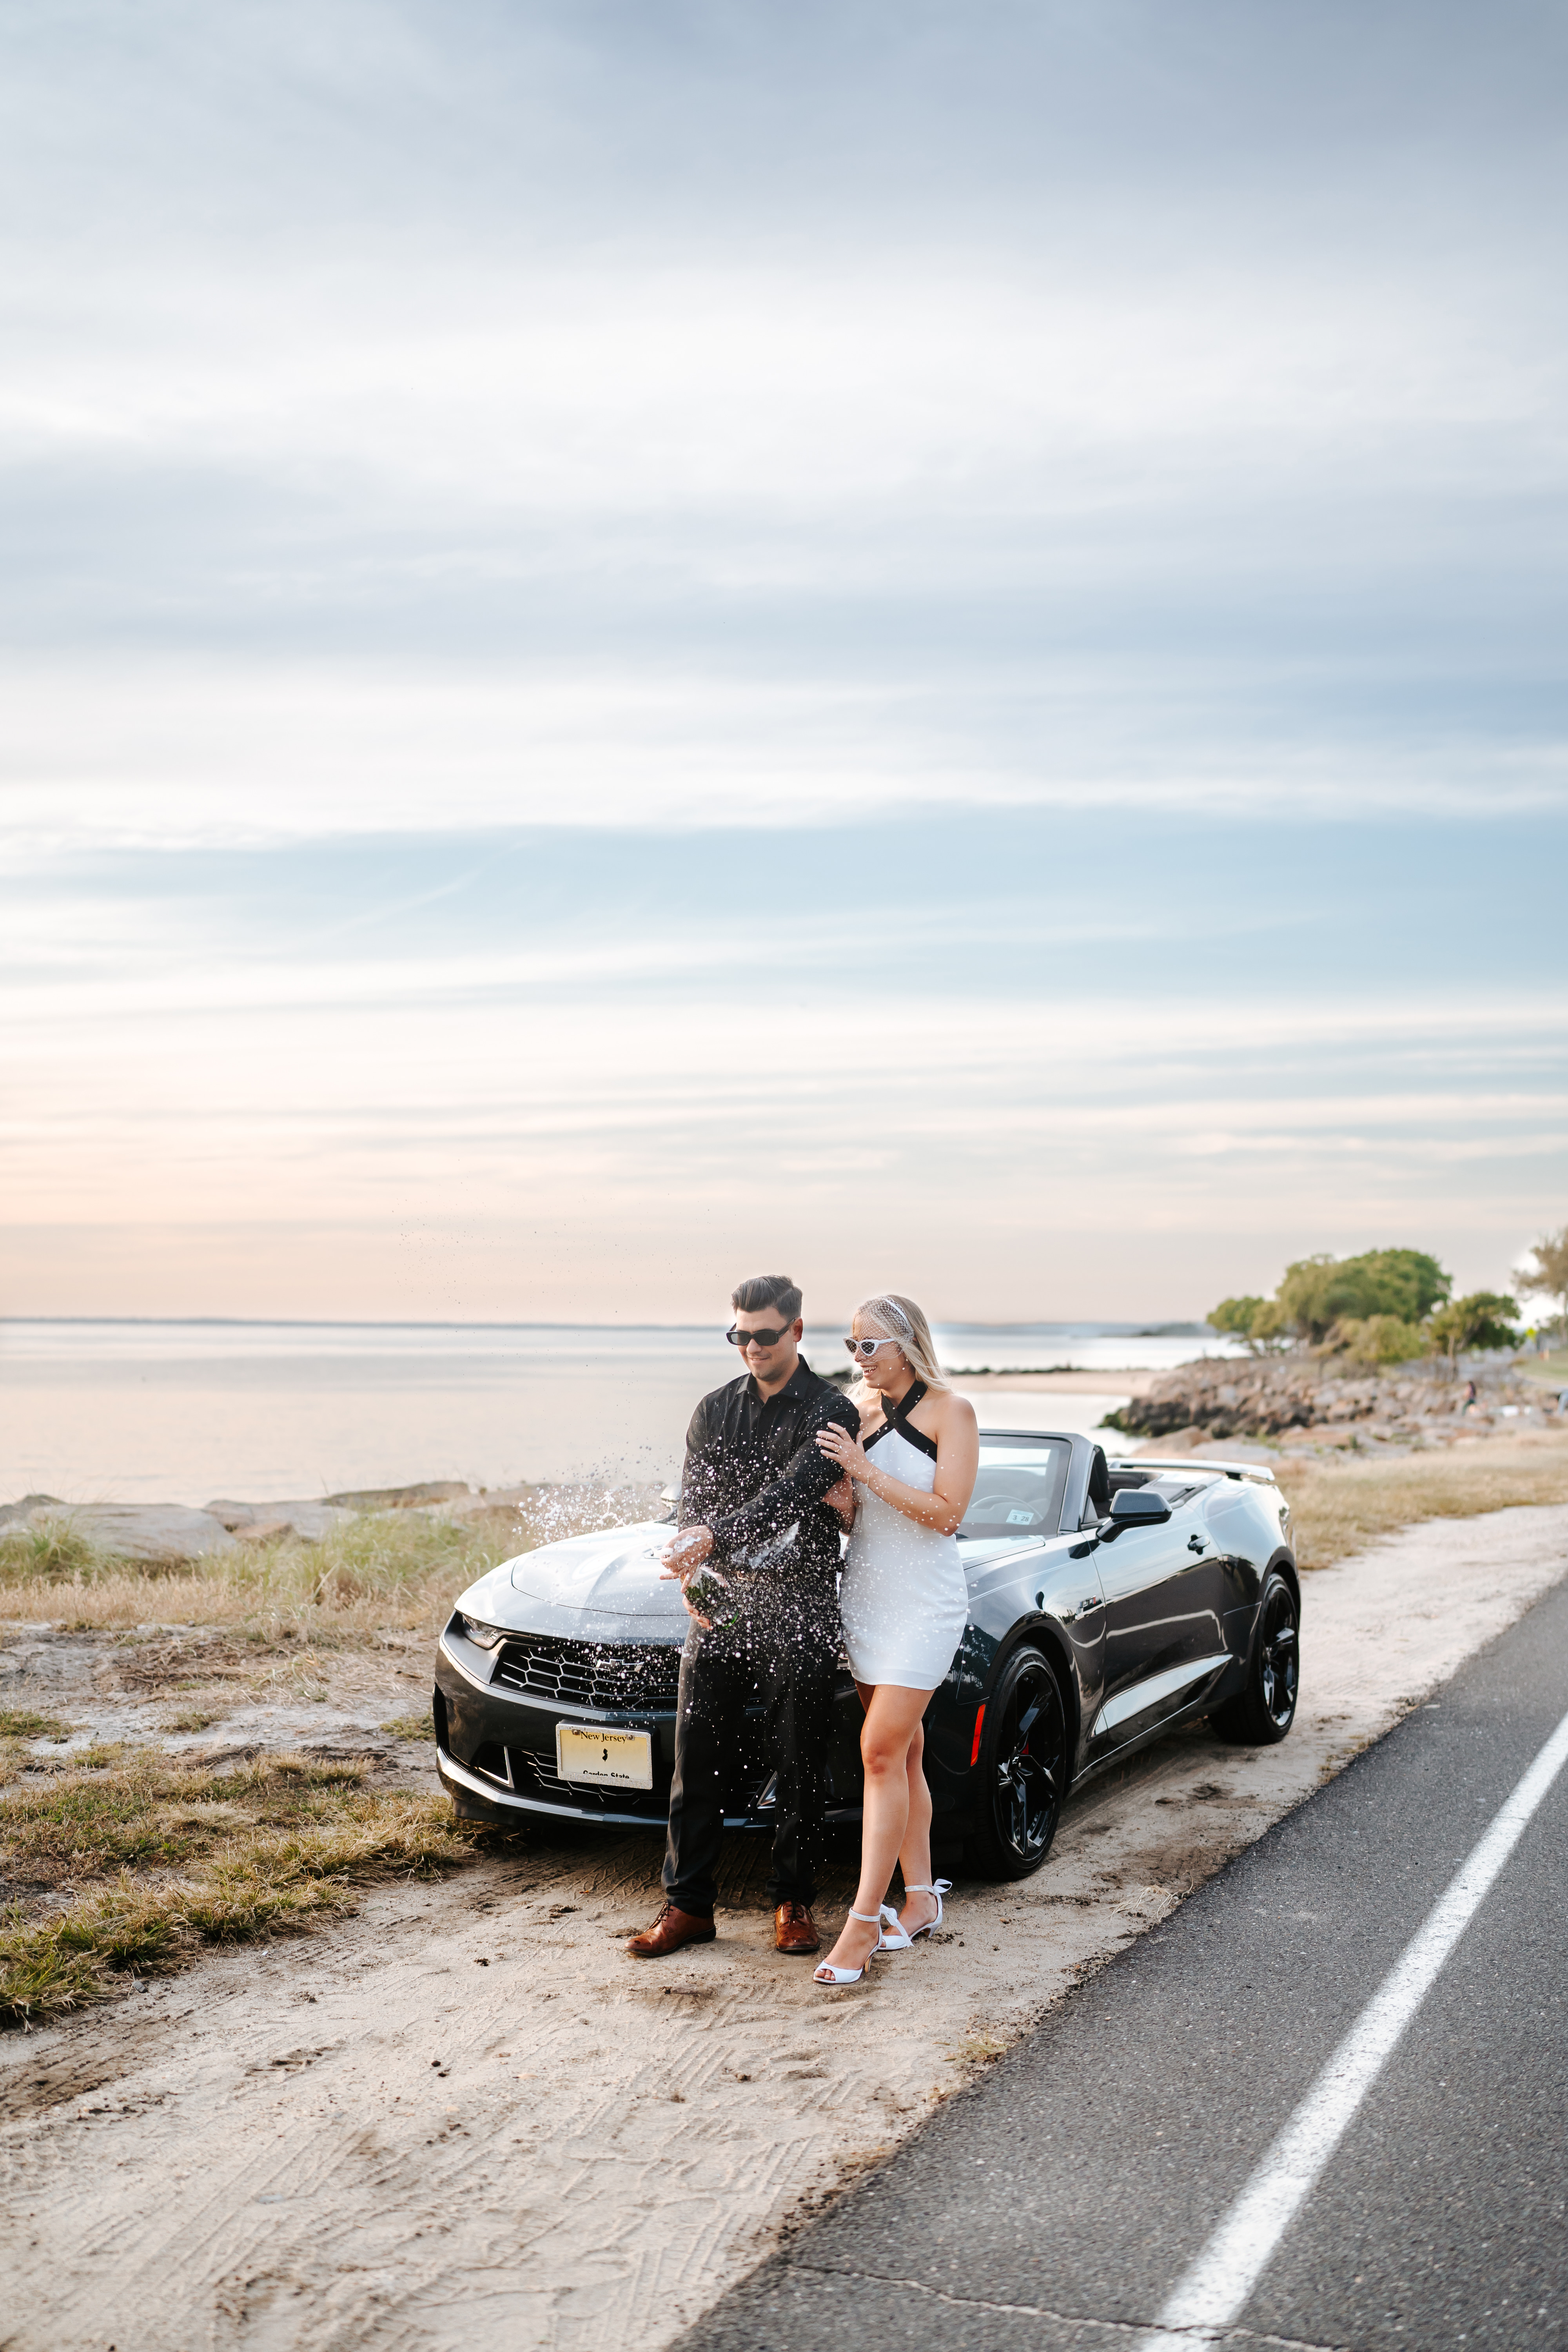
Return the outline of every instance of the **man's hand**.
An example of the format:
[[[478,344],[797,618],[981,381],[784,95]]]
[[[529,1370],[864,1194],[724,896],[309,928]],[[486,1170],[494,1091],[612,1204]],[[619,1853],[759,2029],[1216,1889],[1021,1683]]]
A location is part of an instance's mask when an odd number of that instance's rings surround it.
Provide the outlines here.
[[[660,1574],[664,1580],[679,1579],[682,1585],[709,1559],[714,1548],[714,1538],[711,1530],[704,1525],[697,1525],[684,1530],[668,1544],[662,1555],[665,1563]]]
[[[847,1475],[823,1496],[824,1505],[835,1513],[846,1532],[852,1528],[856,1514],[857,1501],[853,1480]]]
[[[663,1554],[664,1565],[660,1574],[665,1580],[679,1580],[681,1585],[683,1604],[691,1619],[704,1630],[710,1630],[711,1622],[699,1613],[687,1599],[685,1588],[689,1580],[707,1560],[714,1549],[714,1537],[706,1526],[698,1525],[685,1530],[667,1546]]]

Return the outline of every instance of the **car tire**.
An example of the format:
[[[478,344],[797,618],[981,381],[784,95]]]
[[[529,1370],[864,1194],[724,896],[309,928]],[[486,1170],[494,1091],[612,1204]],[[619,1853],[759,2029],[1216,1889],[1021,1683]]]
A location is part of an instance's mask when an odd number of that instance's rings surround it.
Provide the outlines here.
[[[1300,1659],[1300,1610],[1296,1598],[1284,1576],[1270,1570],[1261,1594],[1247,1683],[1243,1691],[1210,1714],[1211,1726],[1220,1738],[1234,1744],[1266,1745],[1283,1741],[1292,1727],[1298,1698]]]
[[[1056,1671],[1042,1650],[1026,1642],[1010,1654],[986,1703],[982,1742],[974,1778],[979,1789],[975,1826],[966,1841],[966,1856],[983,1875],[1005,1882],[1031,1875],[1045,1861],[1055,1835],[1068,1778],[1067,1716]]]

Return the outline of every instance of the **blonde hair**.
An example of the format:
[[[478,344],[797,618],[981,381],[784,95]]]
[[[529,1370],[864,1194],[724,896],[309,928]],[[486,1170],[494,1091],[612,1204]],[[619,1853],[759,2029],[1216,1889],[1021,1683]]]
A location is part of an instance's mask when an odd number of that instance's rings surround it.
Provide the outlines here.
[[[912,1299],[900,1294],[882,1294],[863,1301],[855,1310],[851,1321],[869,1326],[876,1335],[897,1341],[916,1377],[931,1390],[947,1390],[950,1386],[939,1360],[925,1312]],[[851,1392],[854,1402],[863,1404],[878,1393],[862,1376]]]

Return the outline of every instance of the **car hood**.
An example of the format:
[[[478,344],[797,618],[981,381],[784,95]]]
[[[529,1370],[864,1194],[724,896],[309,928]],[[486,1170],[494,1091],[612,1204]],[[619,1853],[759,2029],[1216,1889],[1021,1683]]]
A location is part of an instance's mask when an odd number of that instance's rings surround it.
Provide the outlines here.
[[[456,1606],[471,1616],[510,1631],[551,1633],[584,1640],[682,1639],[689,1623],[676,1583],[660,1576],[661,1554],[675,1530],[667,1521],[646,1522],[543,1545],[498,1566],[461,1595]],[[1035,1547],[1016,1539],[964,1541],[961,1553],[970,1583]]]
[[[682,1638],[689,1622],[677,1583],[660,1577],[661,1553],[674,1531],[669,1524],[654,1520],[544,1545],[501,1564],[463,1594],[457,1606],[468,1614],[508,1630],[556,1633],[584,1638]]]

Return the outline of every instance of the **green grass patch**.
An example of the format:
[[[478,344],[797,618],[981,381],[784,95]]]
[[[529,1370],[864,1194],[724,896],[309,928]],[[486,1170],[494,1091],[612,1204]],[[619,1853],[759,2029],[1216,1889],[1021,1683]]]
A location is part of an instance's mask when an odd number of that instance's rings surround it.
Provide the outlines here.
[[[455,1822],[444,1797],[368,1789],[365,1766],[282,1758],[217,1771],[190,1770],[171,1758],[141,1751],[105,1771],[53,1773],[43,1786],[13,1785],[0,1803],[0,1836],[8,1874],[82,1889],[68,1905],[46,1916],[16,1906],[0,1916],[0,2020],[35,2022],[102,1996],[126,1973],[172,1969],[205,1946],[303,1929],[315,1913],[351,1906],[357,1887],[388,1875],[426,1874],[466,1862],[489,1834]]]
[[[33,1739],[47,1737],[62,1743],[71,1737],[74,1727],[54,1716],[24,1709],[0,1710],[0,1738]]]
[[[196,1734],[225,1719],[221,1713],[205,1711],[197,1709],[181,1712],[161,1719],[159,1727],[167,1734]]]
[[[405,1715],[389,1719],[379,1726],[383,1732],[404,1739],[435,1741],[436,1734],[432,1712],[427,1711],[421,1715]]]
[[[87,1538],[66,1518],[51,1519],[38,1528],[7,1528],[0,1537],[0,1583],[39,1582],[49,1583],[90,1579],[104,1571],[104,1558]]]

